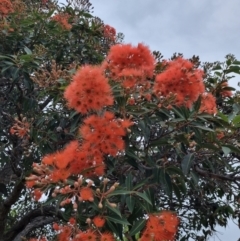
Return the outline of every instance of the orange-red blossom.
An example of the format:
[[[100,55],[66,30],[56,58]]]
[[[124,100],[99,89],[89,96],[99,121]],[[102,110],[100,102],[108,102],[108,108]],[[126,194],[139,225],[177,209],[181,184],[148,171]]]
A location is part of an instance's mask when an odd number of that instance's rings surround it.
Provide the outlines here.
[[[4,17],[10,13],[13,12],[13,6],[10,0],[1,0],[0,3],[0,15],[2,15]]]
[[[80,132],[84,140],[82,147],[84,150],[88,150],[90,152],[94,151],[98,152],[98,151],[102,154],[109,154],[112,156],[116,156],[118,152],[123,151],[125,147],[122,137],[126,135],[126,129],[130,127],[133,123],[130,120],[116,119],[114,113],[106,111],[103,116],[92,115],[84,120],[84,124],[80,127]]]
[[[112,46],[102,66],[106,71],[109,78],[115,81],[121,82],[124,88],[132,88],[139,84],[144,85],[148,83],[147,78],[152,78],[155,65],[155,60],[148,47],[140,43],[135,47],[130,44],[120,44]]]
[[[52,20],[58,22],[63,29],[70,30],[72,27],[72,25],[68,22],[70,17],[70,15],[66,13],[61,13],[54,15],[52,18]]]
[[[154,87],[154,91],[156,96],[163,97],[168,97],[171,95],[175,95],[175,103],[178,107],[182,105],[190,108],[192,105],[205,90],[205,87],[203,81],[203,76],[204,72],[200,69],[194,69],[193,63],[185,59],[179,57],[173,61],[167,62],[166,70],[156,76]]]
[[[139,241],[151,241],[149,240],[156,241],[173,241],[175,237],[178,228],[179,222],[179,218],[173,213],[169,211],[163,211],[158,214],[153,215],[153,214],[149,215],[149,218],[147,222],[145,230],[144,230]]]
[[[72,83],[67,87],[65,91],[64,96],[67,101],[68,106],[75,109],[77,111],[84,114],[92,110],[97,111],[101,110],[105,106],[113,105],[114,100],[112,94],[110,84],[109,86],[108,81],[103,74],[101,68],[96,66],[92,66],[86,65],[76,72],[76,74],[74,75]]]
[[[115,241],[114,235],[112,233],[108,232],[102,232],[102,234],[99,230],[97,231],[91,228],[89,228],[85,231],[80,230],[75,223],[66,226],[59,225],[56,223],[53,224],[54,231],[55,230],[59,232],[57,239],[59,241],[70,241],[68,240],[77,241]]]

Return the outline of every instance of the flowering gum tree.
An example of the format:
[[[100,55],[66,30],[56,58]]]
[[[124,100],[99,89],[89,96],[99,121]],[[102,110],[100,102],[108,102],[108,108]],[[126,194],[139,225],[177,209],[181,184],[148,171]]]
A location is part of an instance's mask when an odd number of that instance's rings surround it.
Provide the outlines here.
[[[50,1],[17,1],[2,4],[1,40],[0,44],[1,92],[1,139],[0,199],[0,240],[9,240],[110,241],[117,240],[142,241],[203,240],[214,234],[216,225],[226,226],[230,218],[239,218],[239,134],[240,116],[239,93],[230,84],[231,74],[240,74],[240,62],[228,54],[224,63],[201,63],[197,57],[186,59],[181,55],[174,55],[170,60],[163,60],[159,52],[153,52],[142,42],[136,46],[121,43],[115,30],[90,14],[91,4],[87,1],[69,1],[67,6],[61,7]]]
[[[73,80],[63,93],[67,101],[67,105],[85,116],[80,126],[77,140],[72,141],[62,150],[44,157],[41,164],[33,163],[33,174],[26,178],[26,184],[29,188],[33,187],[34,198],[39,200],[43,193],[48,194],[51,201],[56,202],[68,212],[69,224],[59,226],[56,222],[53,226],[54,230],[58,231],[58,240],[115,240],[119,239],[132,240],[137,239],[141,241],[150,240],[162,241],[167,240],[174,240],[177,236],[181,237],[181,233],[177,233],[181,215],[177,216],[182,210],[182,205],[188,200],[182,199],[182,195],[192,191],[195,175],[211,175],[203,167],[203,163],[197,159],[206,148],[202,142],[203,147],[198,147],[199,140],[195,137],[197,131],[201,136],[205,131],[211,134],[212,130],[205,122],[220,120],[223,114],[217,115],[217,97],[230,102],[231,90],[221,88],[228,85],[223,81],[219,90],[209,91],[211,86],[204,83],[205,72],[196,66],[196,62],[184,59],[180,56],[168,61],[157,62],[147,46],[140,44],[136,47],[129,44],[120,44],[112,46],[102,65],[96,66],[85,65],[79,68],[73,76]],[[216,142],[211,157],[226,134],[221,132],[222,136],[215,136]],[[163,197],[159,196],[161,192],[170,198],[165,205],[161,205]],[[173,134],[173,141],[168,144],[166,137]],[[183,139],[183,144],[177,142],[178,137]],[[230,152],[233,146],[227,144]],[[161,71],[156,67],[161,64]],[[187,224],[181,223],[183,229]],[[237,66],[239,61],[232,62]],[[189,209],[189,219],[192,214]],[[191,236],[191,231],[186,235]],[[224,152],[222,158],[226,157]]]

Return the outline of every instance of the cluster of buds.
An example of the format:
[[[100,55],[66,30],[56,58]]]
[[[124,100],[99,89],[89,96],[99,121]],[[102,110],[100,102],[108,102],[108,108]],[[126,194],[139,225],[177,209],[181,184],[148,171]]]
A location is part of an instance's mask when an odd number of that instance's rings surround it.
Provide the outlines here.
[[[65,195],[66,197],[61,201],[60,206],[63,206],[67,204],[72,203],[75,210],[78,208],[78,202],[88,201],[93,203],[94,199],[94,190],[90,187],[94,186],[94,182],[91,180],[85,180],[81,177],[74,181],[66,180],[66,185],[64,186],[55,188],[52,194],[52,197],[56,197],[59,195]]]
[[[0,22],[0,30],[3,32],[4,31],[6,35],[11,32],[14,32],[14,30],[9,24],[6,20],[7,19],[1,19]]]
[[[152,93],[151,92],[150,93],[148,88],[142,88],[142,85],[139,89],[139,93],[135,94],[129,93],[131,92],[127,93],[128,96],[129,94],[129,96],[127,100],[127,104],[130,105],[134,105],[139,104],[145,101],[151,102],[153,97]],[[127,91],[128,91],[128,89],[124,90]]]
[[[51,171],[48,167],[48,166],[40,164],[34,163],[33,164],[33,170],[34,174],[32,174],[28,177],[25,177],[26,186],[29,188],[33,188],[34,186],[33,195],[35,199],[35,200],[39,200],[44,192],[44,191],[48,189],[48,187],[51,182],[49,178],[49,175]]]
[[[75,70],[77,67],[76,63],[74,63],[70,64],[67,68],[63,68],[61,65],[57,65],[56,61],[54,60],[52,60],[50,69],[49,71],[49,66],[46,65],[44,66],[39,70],[33,73],[33,75],[31,77],[32,80],[41,87],[49,87],[58,86],[60,82],[58,81],[60,80],[64,80],[69,83],[71,81],[72,77],[72,70]],[[39,47],[39,51],[43,52],[43,55],[45,50],[44,48]]]
[[[218,131],[216,135],[217,139],[220,140],[223,138],[224,138],[225,135],[223,131]]]
[[[169,110],[171,110],[173,105],[175,105],[176,99],[176,97],[177,95],[171,92],[170,92],[168,96],[162,96],[160,93],[159,96],[156,96],[158,101],[158,107],[161,108],[165,108]]]
[[[116,205],[118,204],[109,202],[108,197],[108,195],[115,191],[115,190],[119,185],[120,184],[116,182],[111,186],[107,189],[107,184],[109,183],[109,179],[105,178],[103,178],[102,183],[103,185],[102,190],[99,188],[96,189],[96,197],[100,198],[99,199],[98,208],[101,209],[103,208],[103,201],[106,200],[107,204],[112,207],[115,208],[118,206]]]
[[[17,118],[15,118],[15,122],[13,126],[10,129],[10,134],[18,136],[18,137],[23,139],[23,138],[28,139],[31,137],[29,136],[30,130],[30,123],[28,122],[26,117],[21,116],[22,118],[22,120],[20,120]]]
[[[83,177],[79,177],[76,181],[70,179],[66,179],[64,182],[58,183],[58,187],[55,188],[52,194],[52,197],[56,197],[59,195],[64,196],[64,199],[61,201],[60,206],[64,206],[67,204],[72,203],[75,210],[76,210],[78,206],[78,202],[86,201],[93,202],[94,200],[94,191],[91,186],[94,186],[94,181],[87,179],[86,181]],[[47,191],[49,187],[56,183],[50,178],[51,170],[49,166],[43,164],[39,164],[33,163],[33,170],[34,174],[32,174],[28,177],[25,178],[27,187],[30,188],[34,187],[35,191],[38,189],[38,197],[39,195],[39,191],[43,193]],[[34,195],[36,196],[35,193],[34,191]],[[35,197],[37,200],[39,199]]]

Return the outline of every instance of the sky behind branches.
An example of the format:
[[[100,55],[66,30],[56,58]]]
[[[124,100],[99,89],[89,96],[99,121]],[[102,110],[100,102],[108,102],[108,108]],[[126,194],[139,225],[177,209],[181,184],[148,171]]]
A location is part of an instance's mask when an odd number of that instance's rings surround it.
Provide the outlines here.
[[[94,8],[94,15],[100,17],[105,23],[114,27],[118,32],[122,32],[125,35],[124,42],[135,44],[142,42],[149,46],[151,50],[156,50],[161,52],[166,59],[170,58],[175,52],[184,54],[184,57],[189,58],[195,55],[199,56],[202,62],[224,61],[226,54],[233,54],[240,60],[240,0],[183,0],[185,1],[176,0],[90,0]],[[233,82],[235,88],[237,84],[240,80],[240,75]]]

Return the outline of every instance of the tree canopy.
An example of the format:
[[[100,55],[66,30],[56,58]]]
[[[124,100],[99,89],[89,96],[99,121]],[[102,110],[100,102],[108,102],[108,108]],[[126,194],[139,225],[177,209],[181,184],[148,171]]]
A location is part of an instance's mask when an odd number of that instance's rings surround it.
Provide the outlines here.
[[[240,62],[232,55],[227,55],[225,62],[203,63],[195,56],[186,60],[182,54],[175,54],[169,59],[164,59],[160,52],[151,50],[143,42],[135,46],[123,43],[123,34],[117,34],[114,28],[93,16],[91,3],[87,0],[68,0],[65,5],[49,0],[2,0],[0,4],[0,124],[0,241],[37,240],[73,240],[110,241],[117,240],[132,241],[203,240],[214,234],[217,225],[226,227],[230,219],[239,219],[240,151],[240,93],[230,86],[229,81],[240,73]]]

